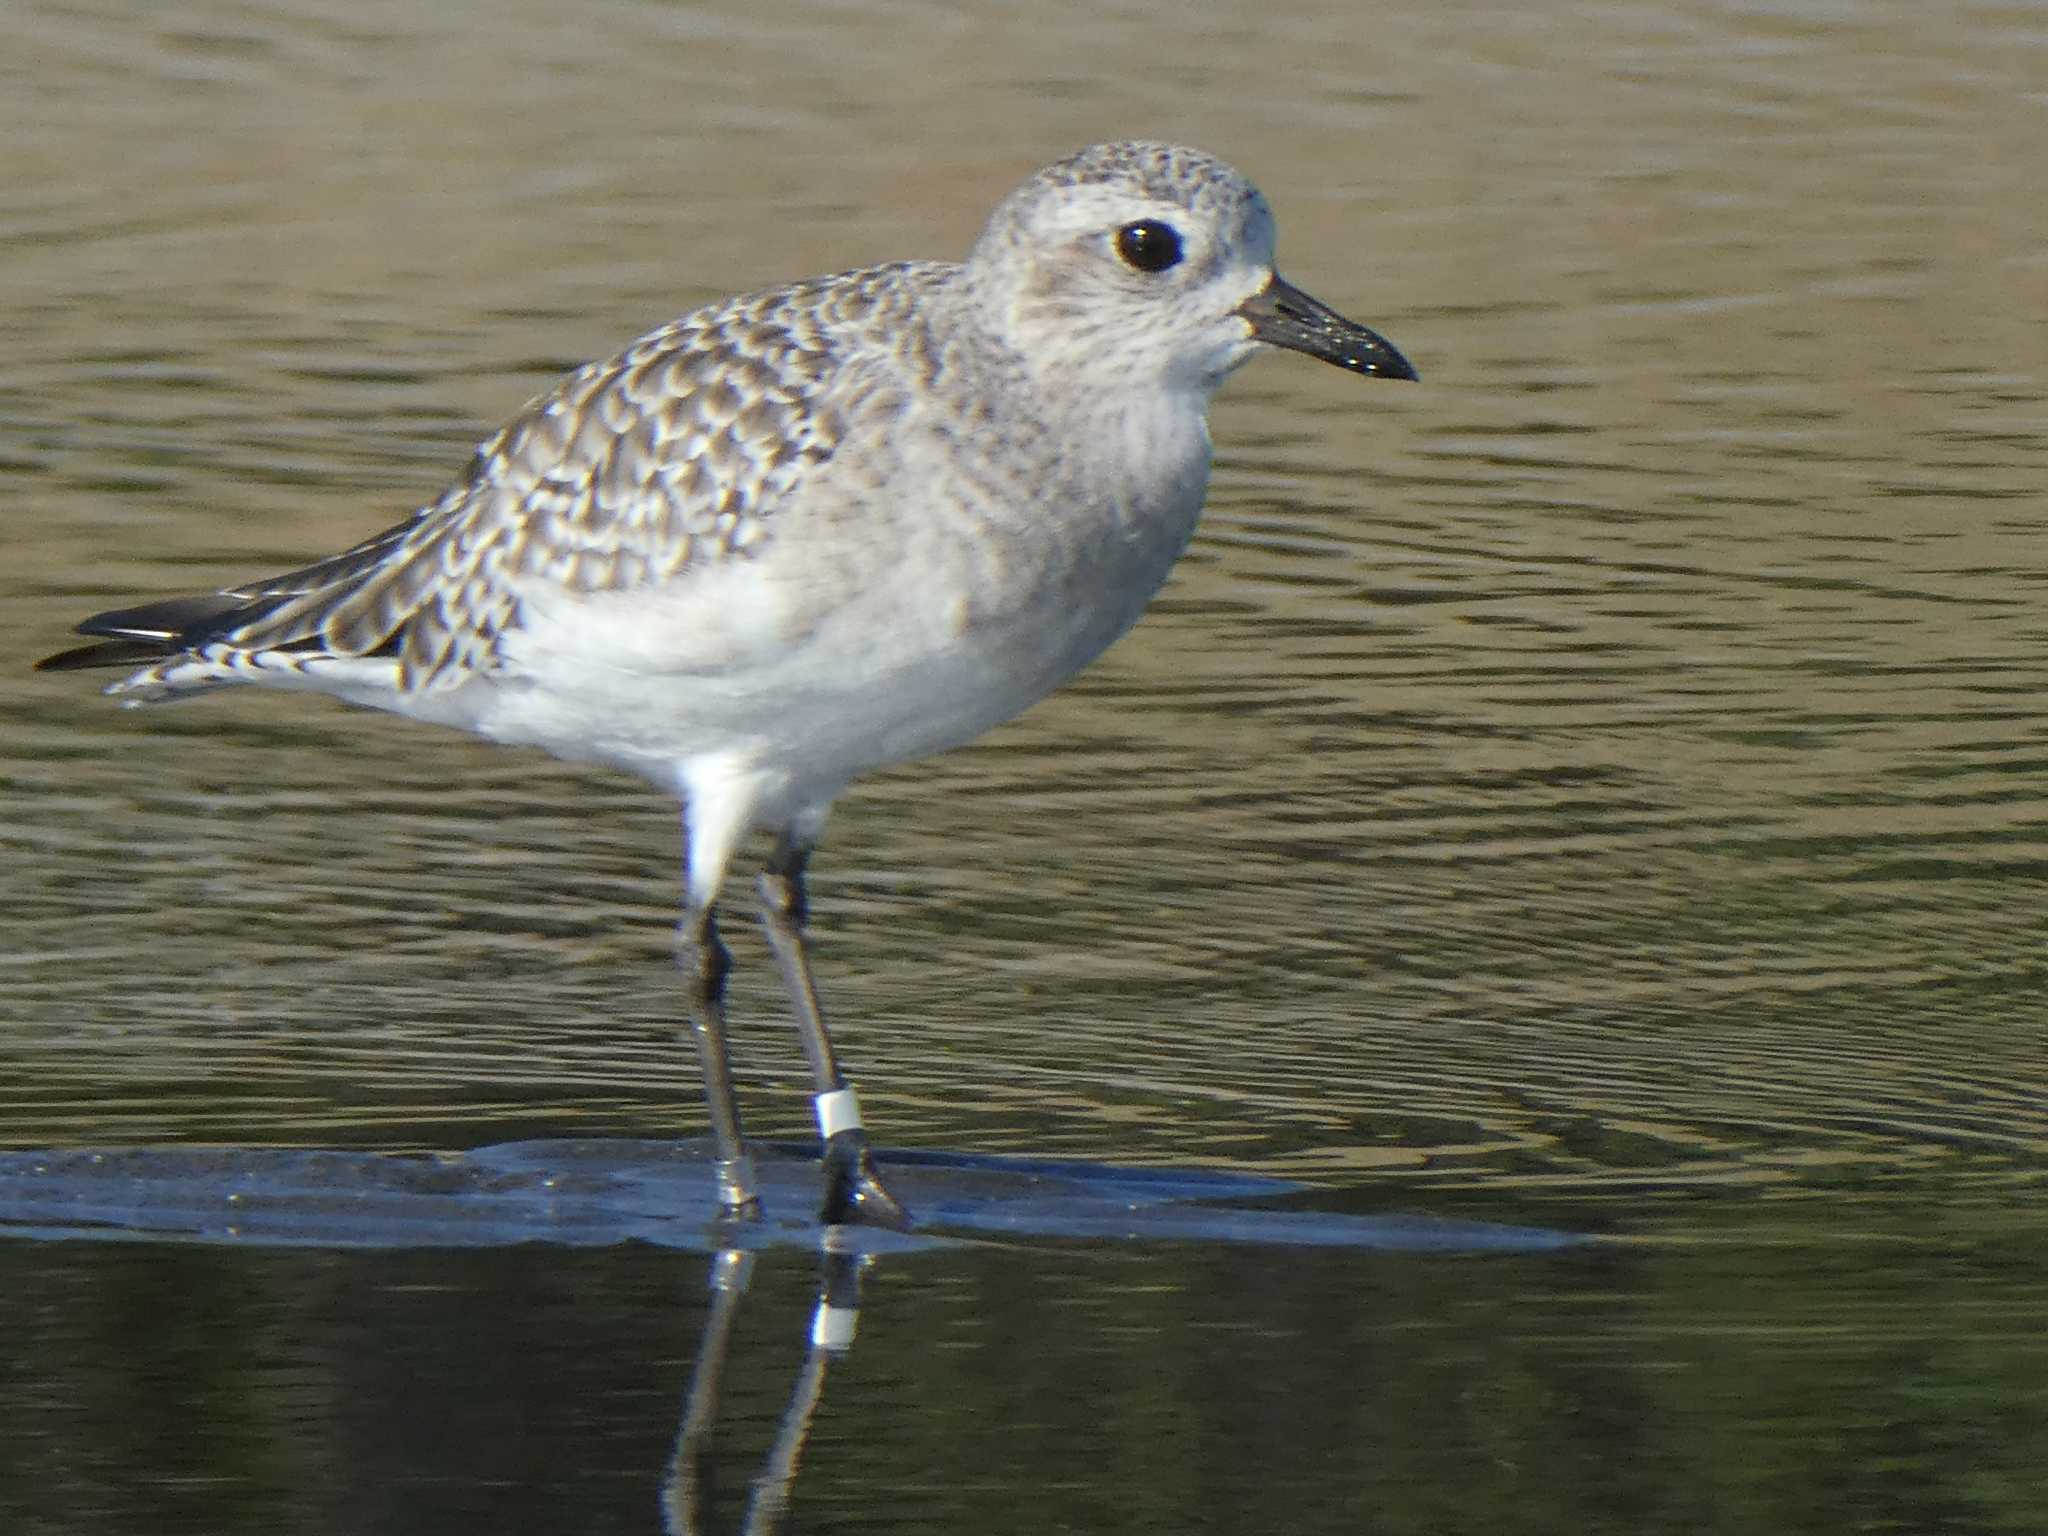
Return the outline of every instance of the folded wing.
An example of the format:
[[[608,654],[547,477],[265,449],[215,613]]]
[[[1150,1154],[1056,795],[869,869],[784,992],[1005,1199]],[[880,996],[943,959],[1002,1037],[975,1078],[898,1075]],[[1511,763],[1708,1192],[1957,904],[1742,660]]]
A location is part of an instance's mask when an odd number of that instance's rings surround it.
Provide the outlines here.
[[[482,444],[464,474],[440,499],[396,526],[316,565],[205,595],[175,598],[95,615],[78,628],[99,641],[45,659],[42,669],[157,664],[161,676],[137,678],[149,693],[174,693],[240,679],[238,660],[288,666],[293,658],[389,658],[403,692],[451,686],[490,670],[528,595],[539,587],[576,592],[619,590],[665,581],[700,563],[744,556],[775,536],[777,515],[802,477],[833,456],[846,427],[834,399],[846,393],[830,322],[805,284],[709,306],[645,336],[616,357],[576,371]],[[876,268],[876,285],[893,290],[915,272]],[[218,674],[183,662],[220,662]]]

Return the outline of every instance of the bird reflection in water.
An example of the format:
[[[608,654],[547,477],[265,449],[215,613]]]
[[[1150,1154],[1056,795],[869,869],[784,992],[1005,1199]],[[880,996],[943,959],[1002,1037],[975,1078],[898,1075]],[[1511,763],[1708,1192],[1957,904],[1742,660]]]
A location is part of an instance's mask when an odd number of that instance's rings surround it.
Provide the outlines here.
[[[868,1257],[839,1245],[827,1231],[819,1295],[812,1319],[805,1356],[761,1472],[753,1479],[743,1523],[737,1528],[748,1536],[760,1536],[782,1529],[790,1508],[792,1488],[831,1364],[852,1346],[857,1321],[861,1274]],[[663,1525],[669,1536],[707,1536],[706,1509],[715,1502],[716,1481],[712,1473],[712,1443],[724,1370],[740,1304],[751,1279],[755,1253],[730,1247],[714,1254],[710,1271],[711,1303],[684,1404],[684,1410],[662,1496]]]

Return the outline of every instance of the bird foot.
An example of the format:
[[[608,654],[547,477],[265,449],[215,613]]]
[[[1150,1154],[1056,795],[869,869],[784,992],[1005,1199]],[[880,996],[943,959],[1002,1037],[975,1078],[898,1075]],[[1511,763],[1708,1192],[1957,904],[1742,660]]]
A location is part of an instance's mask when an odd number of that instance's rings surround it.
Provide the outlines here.
[[[862,1224],[903,1232],[913,1229],[912,1217],[899,1200],[885,1187],[861,1130],[840,1130],[826,1141],[823,1163],[826,1189],[820,1219],[825,1225]]]

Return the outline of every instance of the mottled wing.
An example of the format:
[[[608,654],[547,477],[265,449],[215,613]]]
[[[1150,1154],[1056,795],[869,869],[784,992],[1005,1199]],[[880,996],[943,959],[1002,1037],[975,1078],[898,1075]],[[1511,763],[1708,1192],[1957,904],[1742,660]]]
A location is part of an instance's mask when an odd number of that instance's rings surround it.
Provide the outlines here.
[[[846,429],[834,381],[847,365],[845,319],[874,319],[873,292],[860,302],[858,289],[899,290],[923,275],[920,264],[824,279],[710,306],[647,335],[615,358],[576,371],[481,446],[460,482],[413,518],[337,556],[297,571],[230,589],[241,606],[179,639],[186,646],[219,642],[235,649],[397,658],[402,689],[445,687],[491,669],[500,637],[517,624],[523,599],[539,588],[584,592],[625,589],[671,579],[695,565],[744,554],[774,536],[776,515],[802,477],[832,456]]]

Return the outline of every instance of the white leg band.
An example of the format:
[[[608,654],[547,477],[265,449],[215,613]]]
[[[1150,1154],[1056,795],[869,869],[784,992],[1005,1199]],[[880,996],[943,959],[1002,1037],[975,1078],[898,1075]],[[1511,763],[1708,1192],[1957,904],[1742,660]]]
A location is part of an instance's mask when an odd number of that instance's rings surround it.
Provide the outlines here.
[[[863,1129],[857,1097],[852,1087],[844,1087],[816,1095],[814,1101],[817,1120],[822,1137],[829,1141],[837,1132]]]

